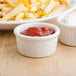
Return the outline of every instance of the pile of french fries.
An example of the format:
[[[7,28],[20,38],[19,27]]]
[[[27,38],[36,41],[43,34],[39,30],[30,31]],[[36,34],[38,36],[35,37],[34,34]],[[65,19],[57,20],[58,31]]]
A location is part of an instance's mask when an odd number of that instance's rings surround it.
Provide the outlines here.
[[[59,13],[65,10],[70,4],[70,0],[0,0],[0,21],[18,21],[31,19],[35,19],[42,18],[54,15]]]

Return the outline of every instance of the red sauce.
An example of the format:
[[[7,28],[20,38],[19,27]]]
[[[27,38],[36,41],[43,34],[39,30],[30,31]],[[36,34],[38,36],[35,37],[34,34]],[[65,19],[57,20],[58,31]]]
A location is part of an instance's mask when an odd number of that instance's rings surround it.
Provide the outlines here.
[[[28,29],[21,32],[20,33],[20,34],[28,36],[37,36],[41,37],[42,36],[46,36],[54,34],[56,32],[52,29],[50,29],[46,27],[32,27],[28,28]]]

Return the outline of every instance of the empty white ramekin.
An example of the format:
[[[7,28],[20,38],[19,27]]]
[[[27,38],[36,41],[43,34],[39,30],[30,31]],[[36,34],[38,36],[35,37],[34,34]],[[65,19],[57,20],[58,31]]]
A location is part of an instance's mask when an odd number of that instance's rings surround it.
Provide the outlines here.
[[[23,24],[21,25],[16,27],[14,31],[15,35],[16,35],[17,45],[19,51],[22,55],[30,57],[45,57],[50,55],[54,53],[56,50],[58,38],[58,36],[60,33],[60,32],[59,28],[51,24],[38,22],[35,22],[31,23]],[[46,27],[54,29],[56,32],[52,35],[41,37],[33,37],[21,35],[20,32],[22,32],[24,30],[29,28],[30,27]]]
[[[59,38],[60,41],[65,44],[71,46],[76,46],[76,26],[74,25],[70,25],[72,24],[62,22],[62,19],[67,15],[64,15],[57,18],[58,27],[60,28],[61,32]]]

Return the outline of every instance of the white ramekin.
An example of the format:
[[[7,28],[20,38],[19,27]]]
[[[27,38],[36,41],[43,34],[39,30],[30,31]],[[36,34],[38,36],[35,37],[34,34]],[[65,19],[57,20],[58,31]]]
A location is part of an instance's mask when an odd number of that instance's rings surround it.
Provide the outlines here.
[[[61,20],[67,15],[64,15],[57,18],[58,27],[60,28],[61,32],[59,38],[60,41],[65,44],[71,46],[76,46],[76,26],[75,25],[71,25],[68,23],[61,22],[63,21]]]
[[[38,22],[35,22],[31,23],[23,24],[15,28],[14,32],[16,36],[17,44],[18,49],[21,54],[25,56],[32,57],[45,57],[50,55],[54,53],[56,50],[58,38],[58,36],[60,33],[60,32],[59,28],[51,24]],[[55,34],[43,37],[33,37],[21,35],[20,32],[30,27],[46,27],[54,29],[56,31]]]

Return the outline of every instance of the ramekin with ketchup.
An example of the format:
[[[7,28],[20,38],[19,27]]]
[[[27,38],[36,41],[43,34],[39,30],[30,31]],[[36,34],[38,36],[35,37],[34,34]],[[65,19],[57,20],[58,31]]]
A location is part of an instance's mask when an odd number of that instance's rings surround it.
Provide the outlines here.
[[[20,25],[15,28],[14,32],[16,36],[17,44],[18,49],[21,54],[25,56],[32,57],[45,57],[53,54],[56,50],[58,38],[58,36],[60,33],[60,31],[58,27],[54,25],[48,23],[38,22],[32,22],[34,23],[29,23]]]

